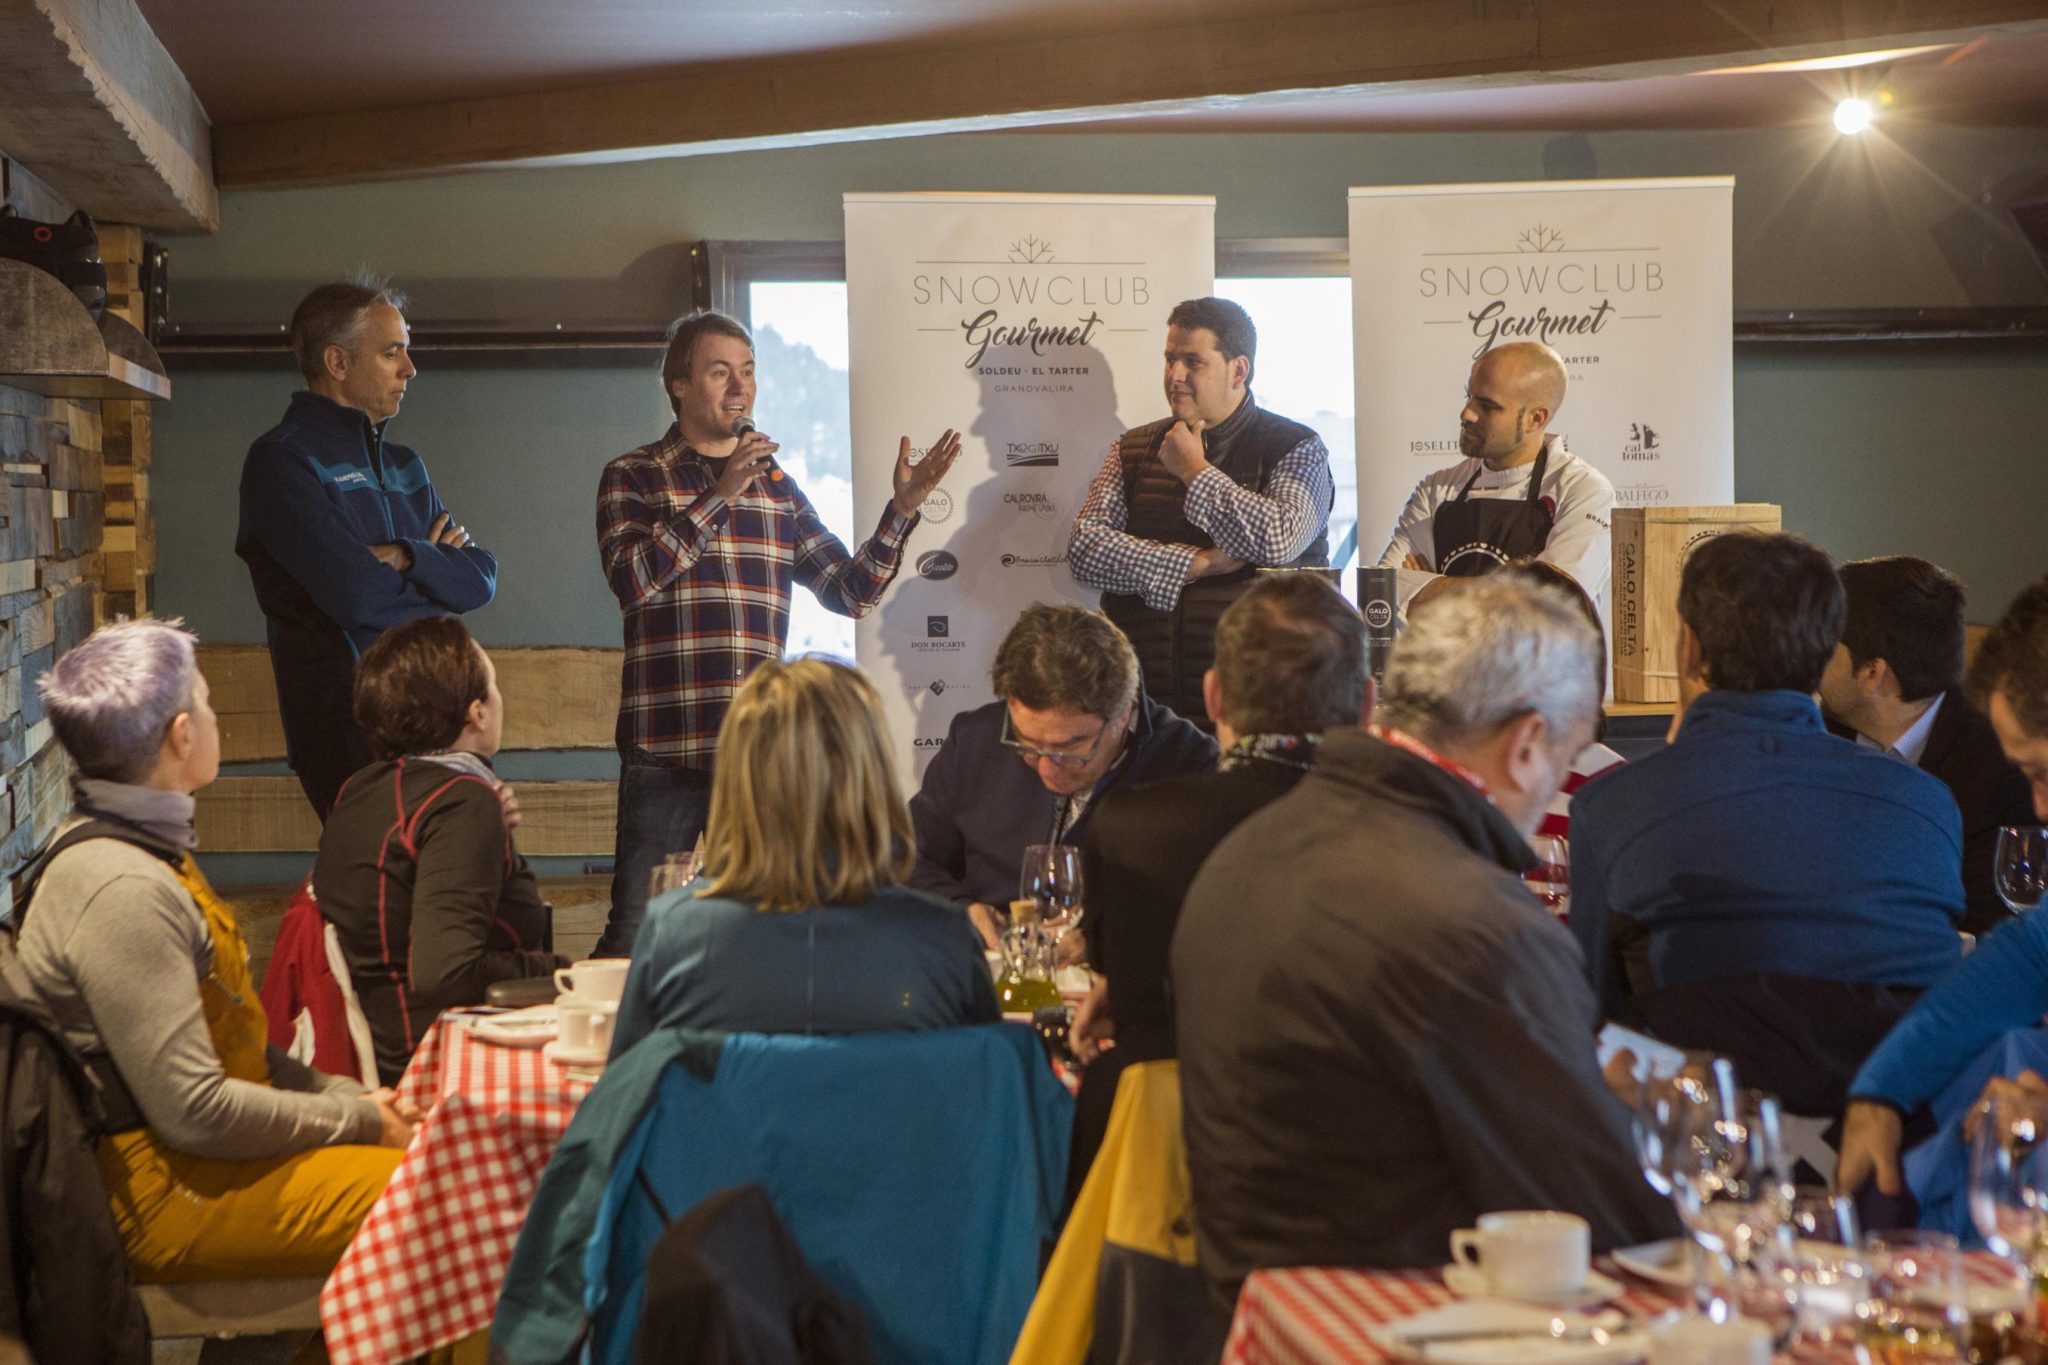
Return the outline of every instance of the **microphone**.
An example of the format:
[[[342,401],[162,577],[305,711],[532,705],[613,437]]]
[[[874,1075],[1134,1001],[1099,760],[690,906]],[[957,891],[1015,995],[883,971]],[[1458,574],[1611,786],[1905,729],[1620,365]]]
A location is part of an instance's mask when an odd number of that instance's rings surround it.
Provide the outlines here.
[[[758,430],[750,416],[742,415],[733,423],[732,432],[735,438],[743,438],[748,434]],[[782,482],[784,474],[771,457],[765,462],[769,478],[775,482]]]

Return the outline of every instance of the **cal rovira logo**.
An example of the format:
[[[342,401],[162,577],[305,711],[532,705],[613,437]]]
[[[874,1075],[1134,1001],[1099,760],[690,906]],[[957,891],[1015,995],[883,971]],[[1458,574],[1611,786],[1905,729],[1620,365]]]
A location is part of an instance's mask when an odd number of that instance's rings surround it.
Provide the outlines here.
[[[1056,442],[1048,441],[1006,442],[1005,459],[1010,468],[1032,467],[1057,467],[1060,462],[1060,445]]]
[[[1041,493],[1006,493],[1003,500],[1006,505],[1014,508],[1021,512],[1028,512],[1042,519],[1050,519],[1057,516],[1057,509],[1049,495]]]
[[[952,577],[959,569],[959,561],[955,556],[945,550],[933,550],[920,555],[916,562],[916,570],[921,577],[933,580],[943,580]]]

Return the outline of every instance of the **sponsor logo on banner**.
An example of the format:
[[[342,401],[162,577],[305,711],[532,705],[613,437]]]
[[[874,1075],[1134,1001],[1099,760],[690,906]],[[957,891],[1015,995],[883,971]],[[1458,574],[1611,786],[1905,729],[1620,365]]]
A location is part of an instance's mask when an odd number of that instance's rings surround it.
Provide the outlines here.
[[[918,737],[912,741],[913,750],[933,752],[943,749],[948,742],[946,736]]]
[[[950,519],[954,510],[954,502],[951,494],[942,488],[935,488],[926,498],[920,508],[923,519],[934,524],[940,524]]]
[[[1042,493],[1006,493],[1003,500],[1005,505],[1022,512],[1028,512],[1041,519],[1052,519],[1058,516],[1058,509],[1050,496]]]
[[[924,639],[911,641],[912,652],[925,653],[962,652],[966,647],[965,642],[951,638],[950,615],[927,615]]]
[[[1152,300],[1151,279],[1112,262],[1063,262],[1053,241],[1034,234],[1012,239],[1000,258],[990,257],[968,269],[920,271],[911,277],[911,298],[914,305],[944,307],[960,313],[978,305],[979,311],[956,321],[966,350],[965,367],[982,375],[1017,378],[1085,374],[1087,367],[1064,364],[1063,351],[1098,344],[1098,334],[1107,322],[1101,309],[1148,308]],[[1051,363],[983,363],[992,347],[1019,352],[1016,361],[1041,360]],[[1071,386],[1018,385],[1017,389],[1051,389]]]
[[[1631,422],[1629,429],[1629,436],[1622,449],[1621,459],[1625,461],[1654,461],[1661,458],[1659,437],[1656,431],[1645,423]]]
[[[942,679],[934,679],[923,688],[934,696],[941,696],[953,685]]]
[[[1009,468],[1034,467],[1057,467],[1060,462],[1060,446],[1056,441],[1007,442],[1004,459]]]
[[[958,559],[949,552],[942,550],[933,550],[920,555],[916,562],[916,570],[921,577],[932,580],[944,580],[952,577],[960,568]]]
[[[1065,555],[1061,553],[1038,555],[1022,555],[1006,553],[999,557],[1001,565],[1006,568],[1048,566],[1062,565],[1065,561]]]

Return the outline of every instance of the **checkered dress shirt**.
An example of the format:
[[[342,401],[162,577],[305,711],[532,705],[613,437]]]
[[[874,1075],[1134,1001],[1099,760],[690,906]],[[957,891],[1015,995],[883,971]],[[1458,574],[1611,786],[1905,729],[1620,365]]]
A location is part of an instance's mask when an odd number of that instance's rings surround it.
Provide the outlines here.
[[[1264,492],[1243,488],[1216,466],[1203,470],[1186,488],[1183,507],[1187,521],[1206,532],[1221,551],[1257,566],[1286,565],[1302,554],[1323,530],[1334,494],[1328,452],[1319,437],[1311,437],[1283,455],[1275,464]],[[1122,461],[1117,444],[1113,443],[1075,520],[1068,551],[1068,564],[1078,581],[1108,593],[1135,593],[1154,610],[1171,611],[1177,604],[1196,553],[1195,547],[1142,539],[1125,531],[1128,514]]]
[[[897,571],[906,537],[917,521],[888,506],[874,535],[851,556],[788,474],[779,482],[760,477],[730,502],[711,491],[720,466],[695,451],[674,425],[661,440],[615,458],[602,471],[596,513],[599,550],[608,583],[622,606],[625,643],[617,742],[685,766],[708,768],[727,707],[745,675],[762,661],[781,658],[786,644],[792,583],[801,583],[831,611],[857,618],[875,606]]]

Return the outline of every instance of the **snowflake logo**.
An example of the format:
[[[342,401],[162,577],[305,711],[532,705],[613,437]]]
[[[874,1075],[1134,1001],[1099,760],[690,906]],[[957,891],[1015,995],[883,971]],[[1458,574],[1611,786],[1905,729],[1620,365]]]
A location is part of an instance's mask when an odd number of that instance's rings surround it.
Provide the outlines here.
[[[1054,260],[1054,252],[1049,241],[1031,235],[1010,244],[1009,258],[1012,262],[1026,264],[1046,263]]]
[[[1555,252],[1562,249],[1563,237],[1560,231],[1539,224],[1519,234],[1517,241],[1517,250],[1526,253],[1542,253]]]

